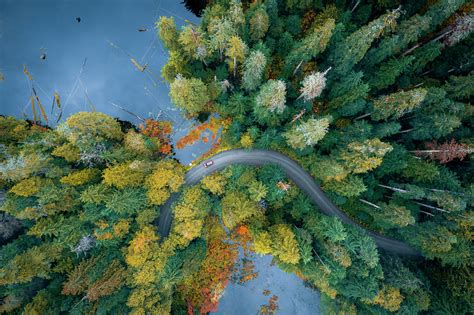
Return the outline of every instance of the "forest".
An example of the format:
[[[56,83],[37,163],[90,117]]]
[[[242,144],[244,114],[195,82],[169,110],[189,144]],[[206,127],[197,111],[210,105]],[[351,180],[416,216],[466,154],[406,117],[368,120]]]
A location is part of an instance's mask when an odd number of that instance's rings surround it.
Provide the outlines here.
[[[474,168],[471,158],[474,151],[472,97],[474,93],[474,3],[462,0],[390,1],[260,0],[208,0],[198,26],[190,22],[178,29],[173,17],[160,17],[156,22],[157,35],[170,54],[160,74],[169,84],[171,102],[204,125],[178,143],[177,147],[198,140],[203,129],[222,130],[211,151],[193,164],[198,166],[218,152],[236,148],[274,150],[291,158],[307,171],[333,203],[363,228],[343,223],[336,217],[325,216],[277,164],[258,167],[233,165],[207,176],[196,185],[185,185],[185,176],[192,166],[184,166],[173,156],[172,122],[148,119],[139,127],[98,112],[77,112],[53,129],[39,115],[30,120],[0,116],[0,313],[25,314],[205,314],[218,310],[218,302],[232,276],[240,248],[263,255],[271,255],[280,268],[303,279],[307,285],[321,293],[321,314],[470,314],[474,306],[473,272]],[[401,256],[377,247],[367,230],[399,240],[420,252],[419,256]],[[172,206],[173,220],[170,235],[164,236],[157,226],[162,207],[171,196],[179,196]]]

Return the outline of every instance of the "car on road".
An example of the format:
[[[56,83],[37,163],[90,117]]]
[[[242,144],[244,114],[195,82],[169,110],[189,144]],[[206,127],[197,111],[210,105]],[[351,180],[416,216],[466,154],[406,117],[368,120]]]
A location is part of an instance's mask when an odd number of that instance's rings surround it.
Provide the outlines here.
[[[208,160],[210,161],[207,161],[203,164],[205,168],[207,168],[213,165],[214,163],[214,161],[212,160]]]

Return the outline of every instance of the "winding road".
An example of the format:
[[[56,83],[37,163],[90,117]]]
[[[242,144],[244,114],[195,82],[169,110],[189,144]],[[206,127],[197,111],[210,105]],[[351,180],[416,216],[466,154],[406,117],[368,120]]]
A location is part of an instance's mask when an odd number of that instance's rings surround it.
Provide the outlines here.
[[[265,164],[278,164],[284,171],[289,179],[291,179],[312,201],[325,214],[331,216],[336,216],[345,223],[364,229],[368,235],[372,237],[379,248],[399,254],[411,256],[421,256],[421,253],[408,245],[395,239],[383,236],[377,233],[367,230],[355,222],[336,206],[329,199],[308,173],[294,161],[288,157],[275,151],[254,149],[249,150],[237,149],[224,151],[212,157],[214,164],[206,168],[200,163],[188,171],[185,176],[185,185],[192,185],[196,184],[204,177],[220,170],[231,164],[242,164],[256,166],[261,166]],[[172,221],[172,203],[178,199],[180,193],[174,193],[162,207],[158,221],[158,230],[162,237],[168,236],[170,232]]]

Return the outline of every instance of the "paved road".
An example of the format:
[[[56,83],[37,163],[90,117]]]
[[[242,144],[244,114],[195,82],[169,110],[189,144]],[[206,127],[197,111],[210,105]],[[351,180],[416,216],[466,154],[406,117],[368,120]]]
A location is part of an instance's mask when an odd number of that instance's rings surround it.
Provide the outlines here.
[[[277,164],[284,170],[286,174],[299,188],[305,192],[315,205],[324,213],[331,216],[336,216],[345,223],[365,229],[350,218],[342,211],[337,206],[332,203],[310,175],[294,161],[286,156],[274,151],[254,149],[250,150],[235,149],[222,152],[212,157],[214,164],[206,169],[202,164],[197,165],[187,172],[185,178],[185,185],[192,185],[196,184],[204,177],[222,169],[232,164],[243,164],[255,166],[261,166],[265,164]],[[403,242],[366,230],[366,231],[374,240],[379,248],[399,254],[414,256],[421,256],[419,252]],[[168,236],[171,228],[172,220],[171,204],[178,199],[179,194],[177,193],[172,195],[161,209],[161,213],[158,222],[158,230],[162,236]]]

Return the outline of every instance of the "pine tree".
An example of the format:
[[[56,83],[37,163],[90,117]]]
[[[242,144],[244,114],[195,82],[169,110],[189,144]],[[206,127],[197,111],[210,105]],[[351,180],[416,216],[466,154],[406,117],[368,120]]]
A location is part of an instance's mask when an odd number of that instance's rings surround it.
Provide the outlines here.
[[[375,139],[366,140],[363,142],[355,142],[349,143],[346,149],[341,152],[341,158],[345,163],[348,169],[352,170],[354,174],[365,173],[379,166],[382,162],[384,155],[392,150],[392,146],[375,138]]]
[[[266,110],[270,112],[282,113],[286,106],[286,85],[284,81],[278,80],[269,80],[262,86],[256,98],[256,106]]]
[[[313,146],[324,137],[328,130],[329,125],[331,118],[329,117],[319,119],[311,118],[304,122],[300,124],[295,128],[292,128],[283,134],[287,141],[290,146],[296,149],[303,149],[308,146]]]
[[[471,71],[468,75],[464,76],[451,76],[446,84],[444,88],[449,95],[454,99],[468,99],[474,95],[474,71]]]
[[[179,34],[178,40],[185,53],[190,57],[199,60],[203,60],[209,54],[206,41],[203,33],[201,29],[192,25],[184,26]]]
[[[267,32],[269,27],[269,19],[268,15],[265,10],[264,7],[261,7],[254,11],[249,21],[250,29],[250,36],[253,41],[257,41],[263,38]]]
[[[330,18],[326,20],[320,25],[315,26],[308,35],[298,42],[285,59],[285,71],[287,75],[294,74],[301,66],[303,62],[306,62],[324,52],[328,45],[335,27],[335,20]]]
[[[380,68],[373,75],[368,82],[372,89],[380,90],[386,88],[395,83],[396,79],[407,70],[415,58],[414,56],[400,57],[402,58],[393,59],[381,64]]]
[[[412,90],[406,91],[397,92],[392,94],[380,97],[373,102],[375,112],[372,114],[372,118],[378,120],[386,119],[390,117],[398,118],[411,111],[415,108],[421,105],[427,94],[427,89],[417,88]]]
[[[234,77],[236,76],[237,70],[237,62],[243,62],[246,54],[247,48],[246,44],[237,36],[232,36],[229,40],[228,45],[226,49],[225,54],[229,59],[228,62],[230,70],[233,71]]]
[[[319,72],[312,73],[304,78],[305,79],[301,82],[302,86],[300,90],[301,93],[299,97],[300,99],[302,96],[305,101],[310,101],[317,97],[319,97],[326,85],[326,80],[325,76],[330,69],[330,68],[323,73]]]
[[[242,85],[247,91],[251,91],[256,89],[260,85],[263,78],[264,71],[266,67],[267,61],[265,55],[259,50],[251,51],[248,57],[244,62],[244,67],[242,81]]]
[[[222,219],[225,226],[231,229],[244,222],[251,217],[259,213],[259,209],[256,202],[249,199],[247,196],[240,192],[232,191],[227,193],[222,200]]]
[[[335,66],[334,70],[336,75],[343,75],[348,73],[365,55],[373,41],[380,37],[387,28],[394,28],[396,24],[396,20],[400,15],[399,9],[389,12],[374,20],[367,25],[362,27],[350,35],[341,43],[335,48],[333,57]]]
[[[271,227],[271,233],[273,241],[272,250],[272,254],[285,263],[292,264],[297,264],[301,258],[299,250],[298,243],[294,234],[290,227],[284,224],[279,224]]]
[[[426,156],[433,160],[437,160],[443,164],[448,163],[454,159],[458,159],[462,161],[468,154],[474,153],[474,149],[464,144],[459,144],[452,138],[450,142],[446,142],[442,144],[437,144],[436,142],[426,143],[427,150],[417,150],[411,151],[419,156]]]
[[[226,18],[219,18],[211,23],[208,27],[209,33],[209,45],[212,50],[219,51],[221,58],[227,46],[229,41],[232,36],[236,35],[236,31],[231,22]]]
[[[174,17],[169,17],[161,16],[159,20],[156,22],[155,27],[158,31],[158,34],[167,49],[174,50],[178,49],[178,32],[174,21]]]

